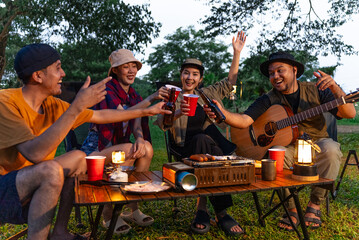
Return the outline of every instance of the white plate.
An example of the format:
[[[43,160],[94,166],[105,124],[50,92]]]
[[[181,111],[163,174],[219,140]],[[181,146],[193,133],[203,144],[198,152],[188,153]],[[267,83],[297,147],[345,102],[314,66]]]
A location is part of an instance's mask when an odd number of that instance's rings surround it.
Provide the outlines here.
[[[171,188],[171,187],[168,183],[157,181],[137,181],[124,186],[121,186],[121,189],[129,193],[144,194],[154,193],[158,192],[165,191]]]

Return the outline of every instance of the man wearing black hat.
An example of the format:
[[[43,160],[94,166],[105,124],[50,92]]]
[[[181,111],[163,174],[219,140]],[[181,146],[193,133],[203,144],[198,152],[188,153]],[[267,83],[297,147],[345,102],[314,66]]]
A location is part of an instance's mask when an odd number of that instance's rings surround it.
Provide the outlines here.
[[[226,123],[234,127],[241,128],[247,128],[272,105],[277,104],[286,105],[295,113],[303,111],[344,96],[346,96],[342,89],[338,86],[331,76],[319,70],[313,74],[318,79],[316,83],[310,82],[303,82],[296,80],[304,73],[304,66],[299,62],[289,53],[280,51],[270,55],[268,60],[261,64],[260,67],[262,74],[268,77],[273,87],[273,89],[259,98],[242,114],[232,113],[227,111],[217,104],[226,116]],[[332,179],[336,179],[340,165],[340,159],[342,155],[339,144],[328,137],[324,116],[320,115],[304,120],[298,124],[299,132],[305,132],[318,144],[322,151],[316,155],[316,160],[320,177]],[[307,208],[305,216],[306,224],[313,228],[320,227],[321,223],[320,216],[320,203],[327,196],[328,191],[321,188],[313,188]],[[351,118],[355,117],[356,112],[353,104],[344,104],[330,111],[336,118]],[[290,168],[294,162],[294,145],[285,146],[286,150],[284,168]],[[297,225],[299,224],[297,211],[293,199],[288,204],[288,208],[293,222]],[[290,224],[289,219],[285,217],[279,222],[279,227],[289,230],[293,230]],[[208,114],[213,116],[213,112]],[[206,108],[207,112],[211,109]]]
[[[105,85],[111,78],[107,78],[91,86],[89,76],[71,105],[53,96],[61,94],[61,83],[66,74],[61,67],[60,54],[48,44],[32,44],[24,47],[17,53],[14,66],[18,76],[23,83],[23,87],[16,89],[8,89],[0,90],[0,222],[17,224],[28,223],[28,234],[27,239],[34,239],[38,240],[47,239],[58,200],[61,193],[59,209],[55,225],[50,237],[51,240],[59,239],[63,240],[84,239],[79,235],[75,236],[67,231],[67,226],[72,207],[74,197],[73,186],[73,176],[86,171],[85,153],[81,151],[72,151],[55,158],[56,149],[68,132],[85,122],[91,122],[101,124],[124,121],[145,116],[150,116],[169,111],[162,110],[163,102],[148,108],[122,111],[110,109],[94,111],[87,108],[103,100],[106,94]]]

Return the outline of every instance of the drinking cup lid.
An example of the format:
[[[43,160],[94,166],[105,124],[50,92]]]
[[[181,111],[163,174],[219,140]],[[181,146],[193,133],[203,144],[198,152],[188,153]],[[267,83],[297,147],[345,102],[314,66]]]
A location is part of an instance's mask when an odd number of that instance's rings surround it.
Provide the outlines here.
[[[271,148],[273,149],[268,149],[268,151],[287,151],[285,149],[277,148]]]
[[[198,98],[200,96],[193,94],[183,94],[184,97],[194,98]]]
[[[165,87],[171,89],[171,88],[175,88],[177,92],[178,91],[181,91],[182,89],[176,86],[168,84],[166,84]]]
[[[105,156],[86,156],[85,159],[104,159],[107,157]]]

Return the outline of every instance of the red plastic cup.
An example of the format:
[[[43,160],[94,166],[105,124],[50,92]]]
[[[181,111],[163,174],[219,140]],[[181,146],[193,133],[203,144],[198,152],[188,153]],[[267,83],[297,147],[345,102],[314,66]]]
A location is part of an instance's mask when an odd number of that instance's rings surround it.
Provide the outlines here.
[[[276,168],[277,172],[282,172],[283,170],[284,161],[285,153],[285,149],[275,148],[271,148],[273,149],[268,149],[269,153],[269,159],[275,160],[276,162]]]
[[[176,102],[176,100],[179,94],[182,90],[182,89],[176,86],[168,84],[166,84],[165,87],[169,89],[174,88],[176,89],[174,102]]]
[[[194,94],[184,94],[183,97],[184,95],[184,100],[189,104],[190,110],[188,116],[194,116],[196,111],[197,103],[199,96]]]
[[[88,180],[90,181],[94,181],[103,179],[103,175],[105,159],[107,157],[103,156],[88,156],[84,158],[86,158],[87,166]]]

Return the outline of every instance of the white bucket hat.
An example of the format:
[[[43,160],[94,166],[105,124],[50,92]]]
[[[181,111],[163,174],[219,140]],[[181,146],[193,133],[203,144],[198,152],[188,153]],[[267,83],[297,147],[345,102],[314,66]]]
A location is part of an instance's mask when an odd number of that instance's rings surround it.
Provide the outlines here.
[[[109,57],[109,60],[111,64],[111,66],[109,70],[108,75],[109,76],[113,67],[115,67],[131,62],[136,62],[137,66],[137,68],[139,71],[142,67],[142,63],[134,57],[133,53],[130,50],[126,49],[120,49],[113,51]]]

